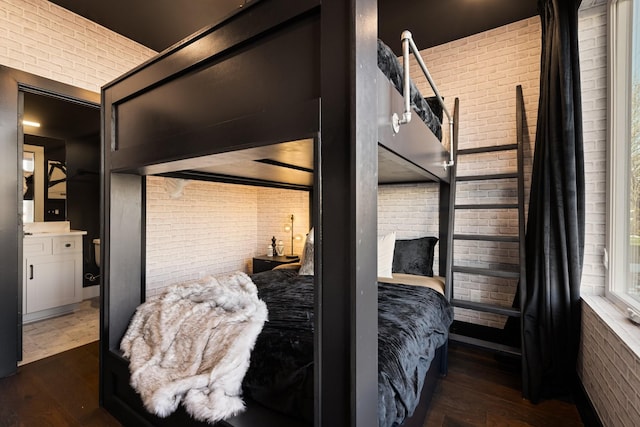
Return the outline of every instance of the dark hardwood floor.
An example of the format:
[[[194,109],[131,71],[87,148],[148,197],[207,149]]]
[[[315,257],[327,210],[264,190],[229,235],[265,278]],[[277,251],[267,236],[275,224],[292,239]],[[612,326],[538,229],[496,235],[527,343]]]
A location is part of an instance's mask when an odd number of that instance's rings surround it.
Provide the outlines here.
[[[515,427],[534,426],[558,426],[569,427],[582,425],[576,406],[570,402],[557,400],[544,402],[534,405],[522,399],[520,389],[519,365],[509,360],[499,362],[492,354],[464,347],[452,346],[449,353],[449,375],[439,382],[428,416],[425,427],[511,426]],[[17,375],[0,380],[0,426],[23,426],[27,427],[64,426],[119,426],[120,424],[103,409],[98,406],[98,342],[90,344],[20,367]]]
[[[19,367],[17,375],[0,380],[0,426],[46,427],[51,426],[121,426],[106,410],[99,407],[98,401],[99,361],[99,352],[98,341]]]
[[[452,344],[449,351],[449,373],[437,386],[424,427],[469,427],[473,426],[546,427],[560,426],[570,427],[583,425],[577,407],[569,400],[546,400],[535,405],[523,399],[521,394],[520,361],[497,356],[490,352]]]

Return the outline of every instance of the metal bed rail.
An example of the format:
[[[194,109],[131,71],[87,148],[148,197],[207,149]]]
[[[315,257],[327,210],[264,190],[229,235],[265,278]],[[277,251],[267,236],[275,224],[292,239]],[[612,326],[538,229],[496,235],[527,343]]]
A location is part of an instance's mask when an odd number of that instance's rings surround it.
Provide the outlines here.
[[[443,163],[443,167],[446,169],[454,164],[454,151],[453,144],[454,120],[446,107],[442,98],[425,64],[413,39],[410,31],[404,30],[401,36],[403,51],[403,60],[404,78],[403,89],[404,105],[405,109],[401,119],[394,113],[392,120],[394,132],[398,133],[401,124],[405,124],[410,122],[412,117],[410,93],[410,82],[411,82],[409,69],[410,51],[415,56],[416,60],[432,89],[448,120],[450,140],[449,161]]]

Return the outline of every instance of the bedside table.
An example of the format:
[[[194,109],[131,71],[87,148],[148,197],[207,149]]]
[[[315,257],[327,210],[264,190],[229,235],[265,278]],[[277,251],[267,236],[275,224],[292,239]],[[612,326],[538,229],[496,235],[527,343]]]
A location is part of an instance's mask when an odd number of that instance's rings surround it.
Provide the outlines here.
[[[293,258],[289,258],[285,256],[268,256],[258,256],[253,258],[253,273],[257,273],[270,270],[279,265],[292,263],[299,262],[299,257]]]

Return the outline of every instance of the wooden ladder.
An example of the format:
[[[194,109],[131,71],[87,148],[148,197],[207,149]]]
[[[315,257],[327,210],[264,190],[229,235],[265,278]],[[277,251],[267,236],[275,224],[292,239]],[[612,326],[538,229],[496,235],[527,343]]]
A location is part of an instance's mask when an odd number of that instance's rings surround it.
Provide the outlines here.
[[[517,279],[520,298],[525,294],[525,258],[524,174],[523,170],[524,156],[524,102],[521,86],[516,86],[516,95],[517,143],[511,144],[458,150],[454,168],[457,170],[457,157],[483,153],[515,151],[517,159],[517,170],[513,172],[476,175],[458,176],[456,171],[452,171],[451,195],[452,214],[449,220],[450,230],[454,230],[456,212],[478,210],[484,211],[507,210],[518,210],[518,235],[459,234],[449,233],[447,268],[447,297],[453,306],[479,312],[501,315],[519,320],[520,340],[518,344],[498,342],[464,333],[465,328],[453,326],[449,337],[451,341],[487,349],[498,352],[515,356],[522,356],[522,322],[520,308],[465,299],[455,298],[455,273],[493,278]],[[486,182],[495,180],[515,180],[517,187],[517,200],[512,203],[495,203],[455,204],[456,183],[475,181]],[[463,241],[502,242],[518,243],[519,263],[486,263],[486,265],[477,265],[454,258],[454,244]],[[522,307],[521,303],[516,307]]]

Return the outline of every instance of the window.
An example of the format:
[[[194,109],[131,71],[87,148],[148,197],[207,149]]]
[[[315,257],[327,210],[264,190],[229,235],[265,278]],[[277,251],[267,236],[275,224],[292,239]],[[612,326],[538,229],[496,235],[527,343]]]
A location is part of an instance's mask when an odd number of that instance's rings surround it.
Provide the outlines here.
[[[610,62],[609,131],[611,148],[608,154],[608,240],[607,244],[609,253],[608,276],[608,296],[624,307],[631,306],[640,310],[640,0],[612,0],[610,4],[609,18]]]

